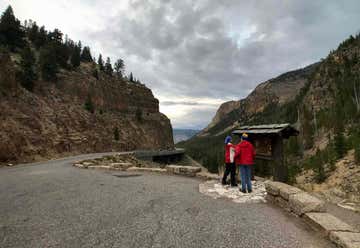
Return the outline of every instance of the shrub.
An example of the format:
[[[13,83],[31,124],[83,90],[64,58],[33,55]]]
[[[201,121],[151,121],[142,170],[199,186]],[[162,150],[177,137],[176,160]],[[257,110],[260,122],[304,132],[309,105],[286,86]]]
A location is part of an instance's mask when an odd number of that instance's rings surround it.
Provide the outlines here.
[[[91,113],[94,113],[95,109],[94,105],[90,96],[88,96],[86,101],[84,105],[84,108]]]
[[[360,164],[360,145],[358,145],[355,149],[355,161],[359,166]]]

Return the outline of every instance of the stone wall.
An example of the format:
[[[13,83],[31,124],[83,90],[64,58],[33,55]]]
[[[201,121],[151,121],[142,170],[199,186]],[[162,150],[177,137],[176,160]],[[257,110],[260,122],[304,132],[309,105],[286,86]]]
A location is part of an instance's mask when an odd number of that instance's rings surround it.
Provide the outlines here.
[[[360,232],[353,227],[345,223],[339,219],[328,213],[326,213],[325,204],[323,201],[295,187],[280,182],[266,181],[265,186],[267,193],[266,197],[268,201],[302,218],[314,229],[321,232],[326,237],[339,247],[348,248],[353,248],[360,247]]]

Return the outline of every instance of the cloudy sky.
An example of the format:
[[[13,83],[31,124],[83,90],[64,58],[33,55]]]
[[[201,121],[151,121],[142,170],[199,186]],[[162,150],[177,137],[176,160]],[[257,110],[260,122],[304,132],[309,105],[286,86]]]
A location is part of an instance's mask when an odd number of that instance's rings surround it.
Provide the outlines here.
[[[17,17],[21,20],[31,19],[49,29],[58,28],[74,40],[81,40],[85,45],[89,45],[96,56],[100,51],[105,57],[109,56],[114,61],[117,57],[125,60],[127,72],[133,71],[134,75],[152,89],[154,94],[160,101],[160,110],[170,118],[174,128],[202,128],[207,125],[222,102],[245,97],[257,84],[283,72],[305,66],[326,56],[331,49],[335,49],[339,43],[351,34],[355,34],[360,31],[360,0],[354,0],[234,0],[200,0],[196,1],[184,0],[61,0],[54,1],[43,0],[0,0],[0,7],[3,11],[7,5],[11,4]]]

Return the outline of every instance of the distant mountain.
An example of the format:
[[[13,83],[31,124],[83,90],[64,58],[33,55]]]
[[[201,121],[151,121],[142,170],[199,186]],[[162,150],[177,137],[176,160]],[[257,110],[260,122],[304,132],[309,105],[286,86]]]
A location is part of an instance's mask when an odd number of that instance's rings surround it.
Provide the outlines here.
[[[199,130],[187,129],[173,129],[174,144],[175,143],[177,143],[181,141],[185,141],[189,139],[195,135],[199,132]]]

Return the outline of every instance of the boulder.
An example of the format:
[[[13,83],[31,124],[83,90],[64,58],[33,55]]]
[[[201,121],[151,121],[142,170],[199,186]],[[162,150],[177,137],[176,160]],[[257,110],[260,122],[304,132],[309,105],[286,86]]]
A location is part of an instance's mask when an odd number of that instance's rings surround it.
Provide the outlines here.
[[[325,207],[324,202],[315,197],[310,195],[310,194],[303,192],[302,193],[294,194],[290,195],[289,199],[289,203],[291,211],[292,211],[299,216],[301,216],[306,213],[313,212],[325,212]]]
[[[356,232],[355,228],[349,225],[332,215],[328,213],[305,213],[303,217],[307,223],[308,223],[314,228],[323,232],[327,235],[332,231],[339,231]]]
[[[272,195],[277,196],[280,194],[280,188],[285,186],[286,186],[286,184],[279,182],[271,181],[267,181],[265,182],[265,186],[267,193],[268,193]]]
[[[290,211],[289,202],[281,197],[279,196],[275,198],[275,203],[282,208],[288,211]]]
[[[275,204],[276,203],[276,199],[277,197],[270,194],[267,194],[265,198],[265,200],[271,203]]]
[[[360,246],[360,233],[344,232],[340,232],[335,231],[337,232],[330,232],[330,240],[335,243],[338,247],[347,248],[359,248]]]
[[[298,188],[285,184],[284,184],[280,186],[279,191],[280,196],[284,199],[288,201],[290,196],[291,195],[303,192],[303,191]]]
[[[183,175],[188,176],[195,177],[197,173],[201,171],[201,167],[187,166],[169,165],[165,167],[167,171],[167,172],[179,175]]]

